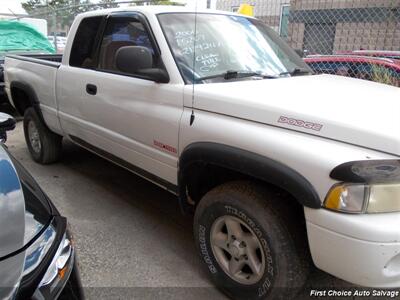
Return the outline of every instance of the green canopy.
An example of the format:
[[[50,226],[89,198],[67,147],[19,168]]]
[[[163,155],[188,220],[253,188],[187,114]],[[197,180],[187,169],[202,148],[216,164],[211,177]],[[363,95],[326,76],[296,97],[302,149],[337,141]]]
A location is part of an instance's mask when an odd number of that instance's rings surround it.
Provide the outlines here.
[[[54,53],[56,52],[54,48],[50,43],[46,37],[30,25],[22,22],[16,21],[12,21],[0,20],[0,52],[23,51],[36,51],[40,50],[44,52],[50,53]]]

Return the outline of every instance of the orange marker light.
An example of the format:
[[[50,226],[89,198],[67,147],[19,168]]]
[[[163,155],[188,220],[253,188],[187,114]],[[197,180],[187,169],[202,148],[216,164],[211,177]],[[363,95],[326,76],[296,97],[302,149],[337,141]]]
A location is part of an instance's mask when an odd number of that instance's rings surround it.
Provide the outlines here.
[[[65,275],[68,268],[66,265],[64,268],[58,271],[58,275],[60,279],[63,279]]]

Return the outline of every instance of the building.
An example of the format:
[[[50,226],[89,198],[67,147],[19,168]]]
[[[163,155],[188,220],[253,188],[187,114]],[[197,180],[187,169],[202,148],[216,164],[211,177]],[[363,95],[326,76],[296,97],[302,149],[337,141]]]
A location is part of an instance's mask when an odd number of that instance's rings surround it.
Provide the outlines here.
[[[247,1],[239,0],[217,0],[216,7],[220,10],[236,12],[239,8],[242,3],[246,3],[253,6],[255,16],[260,19],[264,21],[265,23],[279,32],[280,31],[281,23],[282,16],[288,15],[290,7],[290,0],[275,0],[271,1],[265,0],[251,0]]]
[[[255,16],[261,19],[268,25],[276,29],[289,43],[293,48],[304,50],[310,53],[328,54],[345,51],[362,49],[381,50],[400,50],[400,0],[251,0],[247,3],[254,6]],[[233,11],[244,1],[236,0],[217,0],[217,9]]]

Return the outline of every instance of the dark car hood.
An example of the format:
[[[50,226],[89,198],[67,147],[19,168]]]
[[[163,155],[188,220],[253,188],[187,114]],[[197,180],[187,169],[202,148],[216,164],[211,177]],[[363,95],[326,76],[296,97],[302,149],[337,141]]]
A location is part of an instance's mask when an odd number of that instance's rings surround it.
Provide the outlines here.
[[[29,174],[6,150],[4,146],[0,146],[0,261],[5,257],[9,256],[21,249],[37,236],[44,227],[51,221],[52,213],[52,209],[45,195],[34,180]]]
[[[15,167],[6,151],[1,146],[0,151],[0,258],[5,256],[23,247],[24,243],[25,227],[25,203],[22,188]]]
[[[34,180],[24,168],[9,154],[4,145],[0,145],[0,299],[5,299],[12,298],[18,288],[25,264],[25,248],[30,246],[47,226],[51,222],[53,213],[58,213],[51,205],[46,196]]]

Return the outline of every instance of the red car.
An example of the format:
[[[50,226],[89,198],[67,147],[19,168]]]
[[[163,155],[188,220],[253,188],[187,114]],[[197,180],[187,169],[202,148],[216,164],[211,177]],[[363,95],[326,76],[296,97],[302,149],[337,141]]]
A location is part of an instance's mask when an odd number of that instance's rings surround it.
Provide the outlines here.
[[[349,55],[312,55],[303,59],[317,74],[321,73],[325,73],[345,76],[369,80],[389,84],[400,87],[400,60],[385,58]]]
[[[360,56],[377,57],[395,59],[400,60],[400,51],[377,50],[376,50],[356,50],[352,51],[344,51],[337,54],[354,55]]]

